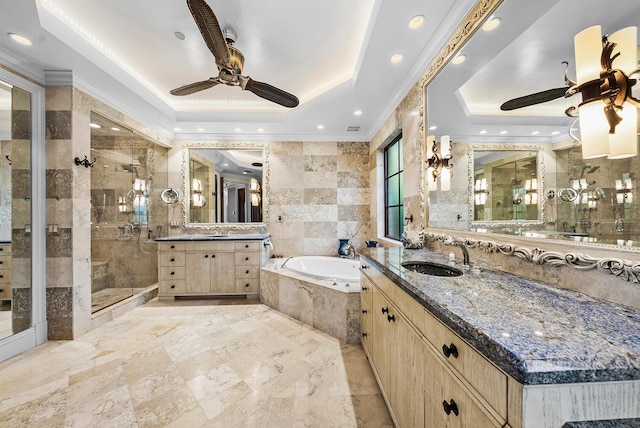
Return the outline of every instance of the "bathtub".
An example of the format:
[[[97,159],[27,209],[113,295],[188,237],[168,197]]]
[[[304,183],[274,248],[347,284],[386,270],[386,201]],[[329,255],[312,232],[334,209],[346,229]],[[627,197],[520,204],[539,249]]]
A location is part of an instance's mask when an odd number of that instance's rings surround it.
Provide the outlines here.
[[[355,344],[360,342],[360,318],[361,314],[360,301],[359,261],[322,256],[299,256],[286,259],[273,259],[261,268],[260,279],[260,299],[262,303],[286,315],[347,343]]]
[[[358,261],[354,260],[335,257],[321,256],[298,256],[287,259],[283,264],[284,268],[313,278],[344,282],[359,283],[360,279],[360,274],[359,269],[360,265]]]

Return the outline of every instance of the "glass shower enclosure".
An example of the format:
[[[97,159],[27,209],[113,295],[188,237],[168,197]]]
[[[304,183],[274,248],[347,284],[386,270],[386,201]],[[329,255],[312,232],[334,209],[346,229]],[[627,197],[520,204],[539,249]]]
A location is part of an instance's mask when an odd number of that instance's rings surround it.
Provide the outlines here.
[[[96,312],[132,296],[157,282],[157,246],[154,239],[167,233],[167,209],[160,199],[160,193],[167,184],[167,149],[102,116],[91,113],[91,161],[95,161],[91,173],[91,222],[92,313]]]

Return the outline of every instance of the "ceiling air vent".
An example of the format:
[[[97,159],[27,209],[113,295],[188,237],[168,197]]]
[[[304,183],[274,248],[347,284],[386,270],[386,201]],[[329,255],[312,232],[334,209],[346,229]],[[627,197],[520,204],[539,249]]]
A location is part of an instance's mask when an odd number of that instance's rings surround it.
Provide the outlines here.
[[[358,132],[360,130],[360,126],[348,126],[347,129],[348,132]]]

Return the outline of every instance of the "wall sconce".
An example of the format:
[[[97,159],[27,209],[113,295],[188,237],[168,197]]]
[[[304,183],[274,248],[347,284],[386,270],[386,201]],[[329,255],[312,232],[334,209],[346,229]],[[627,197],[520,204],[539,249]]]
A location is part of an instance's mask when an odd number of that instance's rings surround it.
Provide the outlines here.
[[[256,179],[252,178],[251,177],[250,187],[250,191],[251,205],[256,207],[259,206],[261,197],[260,192],[260,185]]]
[[[615,181],[616,189],[616,199],[617,203],[621,204],[628,203],[632,203],[633,196],[632,193],[632,181],[630,177],[626,177],[621,180],[619,179]]]
[[[125,197],[121,196],[119,196],[118,199],[118,211],[121,213],[128,213],[129,211],[127,207],[127,203]]]
[[[566,110],[566,115],[580,118],[580,140],[584,159],[596,158],[606,156],[610,159],[619,159],[637,155],[637,107],[640,107],[640,101],[632,96],[631,88],[637,81],[628,77],[640,72],[637,66],[637,27],[627,27],[611,35],[602,37],[600,26],[592,26],[578,33],[574,38],[577,82],[572,82],[565,76],[566,82],[571,86],[564,95],[568,97],[579,92],[582,96],[582,101],[578,107],[571,107]],[[617,68],[613,68],[614,60]]]
[[[449,191],[450,189],[451,168],[453,168],[451,150],[450,136],[446,135],[442,135],[440,142],[440,149],[436,142],[435,136],[431,135],[427,137],[427,157],[426,161],[428,166],[428,172],[433,176],[433,183],[429,185],[429,192],[437,189],[436,181],[438,177],[441,177],[441,191]]]
[[[475,197],[475,204],[479,206],[481,205],[485,205],[488,193],[487,188],[487,182],[486,178],[482,178],[484,179],[479,179],[475,181],[474,195]]]
[[[525,205],[535,205],[538,203],[537,186],[537,179],[532,179],[525,181]]]
[[[203,188],[201,180],[194,178],[192,181],[192,195],[193,203],[194,207],[203,207],[205,204],[203,193]]]

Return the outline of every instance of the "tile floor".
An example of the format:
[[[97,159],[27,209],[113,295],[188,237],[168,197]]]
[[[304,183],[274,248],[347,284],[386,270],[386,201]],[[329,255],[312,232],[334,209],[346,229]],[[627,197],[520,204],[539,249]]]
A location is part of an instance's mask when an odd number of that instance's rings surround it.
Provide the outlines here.
[[[52,341],[0,364],[0,426],[7,427],[309,427],[393,427],[392,422],[361,346],[348,345],[281,314],[261,304],[244,301],[180,301],[165,303],[155,299],[73,341]]]

